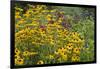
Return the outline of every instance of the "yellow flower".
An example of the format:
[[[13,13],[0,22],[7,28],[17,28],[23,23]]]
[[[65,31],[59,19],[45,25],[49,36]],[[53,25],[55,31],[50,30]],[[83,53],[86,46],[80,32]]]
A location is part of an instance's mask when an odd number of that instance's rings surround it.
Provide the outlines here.
[[[68,43],[66,47],[68,49],[72,49],[73,48],[73,44],[72,43]]]
[[[80,54],[80,48],[74,48],[73,51],[73,53]]]
[[[45,63],[41,60],[36,63],[38,64],[43,64]]]
[[[66,52],[68,50],[63,47],[61,48],[59,48],[58,51],[60,53]]]
[[[29,56],[29,52],[28,51],[24,51],[26,52],[23,52],[23,56]]]
[[[15,54],[18,55],[20,54],[20,52],[16,47],[15,52]]]
[[[17,61],[16,61],[18,65],[20,65],[24,64],[24,59],[20,58],[21,59],[17,59]]]
[[[73,62],[80,61],[80,57],[78,56],[74,56],[76,55],[72,56],[72,60]]]
[[[60,53],[57,51],[53,52],[58,55]]]

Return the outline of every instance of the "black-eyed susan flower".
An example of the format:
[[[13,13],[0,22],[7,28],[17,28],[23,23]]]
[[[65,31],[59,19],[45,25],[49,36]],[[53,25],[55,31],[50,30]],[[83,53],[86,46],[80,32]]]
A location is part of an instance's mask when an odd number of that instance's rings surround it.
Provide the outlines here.
[[[36,63],[39,64],[43,64],[45,63],[41,60],[40,60]]]
[[[15,54],[18,55],[20,54],[20,49],[19,51],[16,47],[15,52]]]
[[[68,49],[73,49],[73,43],[68,43],[66,47]]]
[[[24,64],[24,59],[20,58],[21,59],[17,59],[17,64],[20,65]]]
[[[73,53],[80,54],[80,48],[74,48],[73,51]]]
[[[53,52],[57,55],[60,53],[57,51]]]
[[[24,51],[23,54],[23,56],[29,56],[30,52],[29,54],[29,51]]]
[[[80,57],[75,55],[73,55],[71,60],[74,62],[80,61]]]

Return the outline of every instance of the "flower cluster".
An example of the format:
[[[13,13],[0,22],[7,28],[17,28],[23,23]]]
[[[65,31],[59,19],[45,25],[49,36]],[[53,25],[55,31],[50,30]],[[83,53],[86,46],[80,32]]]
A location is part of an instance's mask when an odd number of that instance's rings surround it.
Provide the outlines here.
[[[22,9],[17,6],[15,8],[15,24],[16,22],[15,29],[15,64],[18,65],[27,65],[44,64],[59,63],[66,62],[64,63],[75,62],[79,62],[81,61],[80,56],[82,48],[83,50],[84,42],[84,38],[82,38],[79,32],[75,31],[71,31],[69,26],[70,24],[65,20],[67,19],[64,14],[64,11],[62,11],[58,9],[48,9],[48,6],[44,5],[32,5],[28,4],[28,8],[29,7],[23,14],[24,9]]]
[[[28,57],[33,56],[37,54],[37,52],[32,52],[26,51],[22,52],[16,48],[15,51],[15,57],[14,55],[15,60],[15,64],[21,65],[25,64],[25,59],[24,61],[25,57]]]

